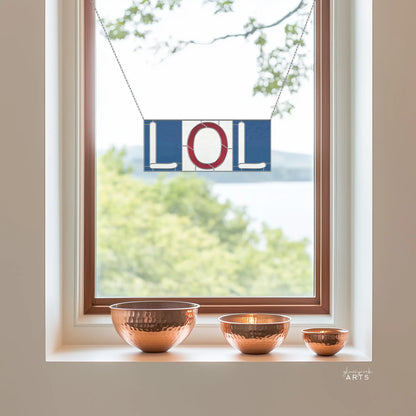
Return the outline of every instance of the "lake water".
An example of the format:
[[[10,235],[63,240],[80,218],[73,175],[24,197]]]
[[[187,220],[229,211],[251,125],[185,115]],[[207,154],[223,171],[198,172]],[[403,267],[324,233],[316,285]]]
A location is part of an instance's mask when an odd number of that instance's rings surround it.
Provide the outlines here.
[[[237,205],[246,207],[247,212],[252,219],[255,227],[259,227],[262,222],[274,228],[281,228],[285,236],[291,240],[298,240],[306,237],[310,242],[308,250],[311,255],[313,250],[314,230],[314,189],[313,182],[261,182],[259,183],[217,183],[213,185],[214,192],[219,196],[220,200],[228,199]]]

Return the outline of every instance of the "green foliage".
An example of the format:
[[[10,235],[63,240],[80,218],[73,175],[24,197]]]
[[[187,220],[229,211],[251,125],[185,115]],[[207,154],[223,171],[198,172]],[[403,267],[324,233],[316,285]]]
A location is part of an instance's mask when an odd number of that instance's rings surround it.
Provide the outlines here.
[[[260,94],[266,96],[277,96],[284,82],[285,75],[302,31],[306,14],[305,10],[307,5],[305,0],[300,0],[296,7],[284,16],[279,18],[270,24],[259,23],[254,17],[249,17],[242,33],[229,34],[213,39],[209,44],[235,37],[243,37],[248,40],[253,40],[254,44],[258,46],[258,55],[257,60],[259,77],[253,88],[253,95]],[[149,32],[145,28],[159,21],[159,11],[165,9],[172,10],[176,7],[180,7],[182,0],[133,0],[131,6],[127,8],[123,16],[106,24],[111,39],[123,39],[130,34],[143,41]],[[297,56],[286,84],[287,91],[291,94],[295,94],[299,89],[303,80],[307,78],[308,74],[312,67],[306,61],[306,54],[301,51],[305,48],[305,43],[301,40]],[[285,38],[284,47],[268,48],[266,31],[283,23],[295,15],[300,22],[286,23],[284,28]],[[198,41],[190,40],[180,40],[173,44],[169,41],[161,42],[156,49],[167,48],[170,54],[178,53],[187,46],[191,44],[198,45]],[[205,4],[214,5],[214,14],[227,13],[232,13],[235,0],[204,0]],[[282,117],[293,110],[294,106],[290,101],[280,101],[273,114]]]
[[[149,31],[144,28],[159,21],[159,12],[165,9],[172,10],[176,7],[180,6],[182,0],[133,0],[131,6],[127,8],[122,16],[112,21],[106,21],[105,24],[106,28],[111,39],[116,40],[120,40],[132,35],[140,39],[145,39]]]
[[[215,9],[214,14],[221,13],[228,13],[233,11],[234,0],[224,0],[226,1],[218,0],[205,0],[204,2],[208,4],[213,4],[215,5]]]
[[[113,149],[98,158],[97,173],[97,274],[98,291],[101,296],[302,296],[312,293],[313,269],[307,250],[308,240],[288,241],[279,229],[272,229],[265,226],[258,232],[251,230],[250,219],[243,208],[234,206],[230,201],[219,202],[209,182],[193,175],[179,174],[170,180],[161,175],[154,184],[145,183],[131,175],[131,168],[126,168],[124,162],[124,152]]]
[[[291,59],[298,42],[299,44],[299,49],[296,58],[288,75],[285,86],[290,94],[294,94],[298,91],[302,84],[302,80],[308,78],[308,73],[311,67],[306,60],[306,54],[300,50],[306,45],[303,40],[299,42],[299,39],[303,28],[295,24],[287,24],[285,27],[285,46],[271,49],[266,49],[267,41],[265,32],[261,31],[255,43],[259,46],[259,54],[257,60],[259,71],[259,77],[253,89],[253,93],[257,94],[277,96],[282,88]],[[294,107],[290,101],[281,101],[275,113],[281,117],[286,113],[291,113]]]

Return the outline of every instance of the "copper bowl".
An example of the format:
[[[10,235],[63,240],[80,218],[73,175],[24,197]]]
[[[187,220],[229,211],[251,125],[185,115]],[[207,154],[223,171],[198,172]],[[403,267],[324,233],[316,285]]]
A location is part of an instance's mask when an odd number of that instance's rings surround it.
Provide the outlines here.
[[[113,324],[120,337],[129,344],[138,348],[144,352],[165,352],[185,340],[194,327],[198,311],[199,305],[194,303],[175,301],[139,301],[114,304],[110,306]]]
[[[330,356],[335,354],[341,350],[347,342],[349,331],[345,329],[333,328],[313,328],[302,330],[305,345],[312,351],[321,356]]]
[[[246,354],[266,354],[282,344],[286,337],[289,329],[291,318],[283,315],[254,313],[247,313],[245,314],[231,314],[222,316],[218,318],[221,324],[221,328],[225,338],[230,345],[235,348]]]

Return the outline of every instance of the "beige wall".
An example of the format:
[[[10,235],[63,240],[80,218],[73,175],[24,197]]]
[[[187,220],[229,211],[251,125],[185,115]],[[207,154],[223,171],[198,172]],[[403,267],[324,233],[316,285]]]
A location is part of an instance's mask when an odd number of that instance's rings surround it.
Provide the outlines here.
[[[0,0],[0,52],[0,276],[1,280],[0,391],[0,414],[6,416],[25,415],[110,415],[115,413],[129,415],[277,415],[283,413],[293,415],[364,415],[409,416],[416,413],[413,373],[415,369],[414,350],[416,323],[411,303],[416,292],[416,167],[416,137],[414,132],[416,84],[416,61],[413,32],[416,4],[414,0],[374,0],[374,324],[372,378],[369,382],[347,382],[341,377],[345,364],[298,363],[162,364],[124,364],[46,363],[44,335],[44,45],[44,0]]]

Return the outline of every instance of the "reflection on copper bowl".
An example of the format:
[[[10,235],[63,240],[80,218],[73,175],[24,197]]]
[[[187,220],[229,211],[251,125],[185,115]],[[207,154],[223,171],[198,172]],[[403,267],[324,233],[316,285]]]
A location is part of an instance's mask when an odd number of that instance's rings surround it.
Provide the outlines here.
[[[333,328],[312,328],[310,329],[306,329],[302,331],[305,344],[309,349],[319,355],[326,356],[330,356],[335,354],[341,350],[347,342],[348,338],[349,331],[345,329]]]
[[[248,313],[244,314],[232,314],[221,316],[219,320],[221,324],[221,328],[225,338],[230,345],[235,348],[246,354],[266,354],[282,344],[288,333],[291,318],[283,315],[254,313]]]
[[[194,303],[174,301],[139,301],[135,302],[127,302],[110,305],[112,320],[115,328],[118,333],[127,343],[140,349],[145,352],[165,352],[171,348],[181,343],[190,333],[194,327],[198,311],[199,305]]]

